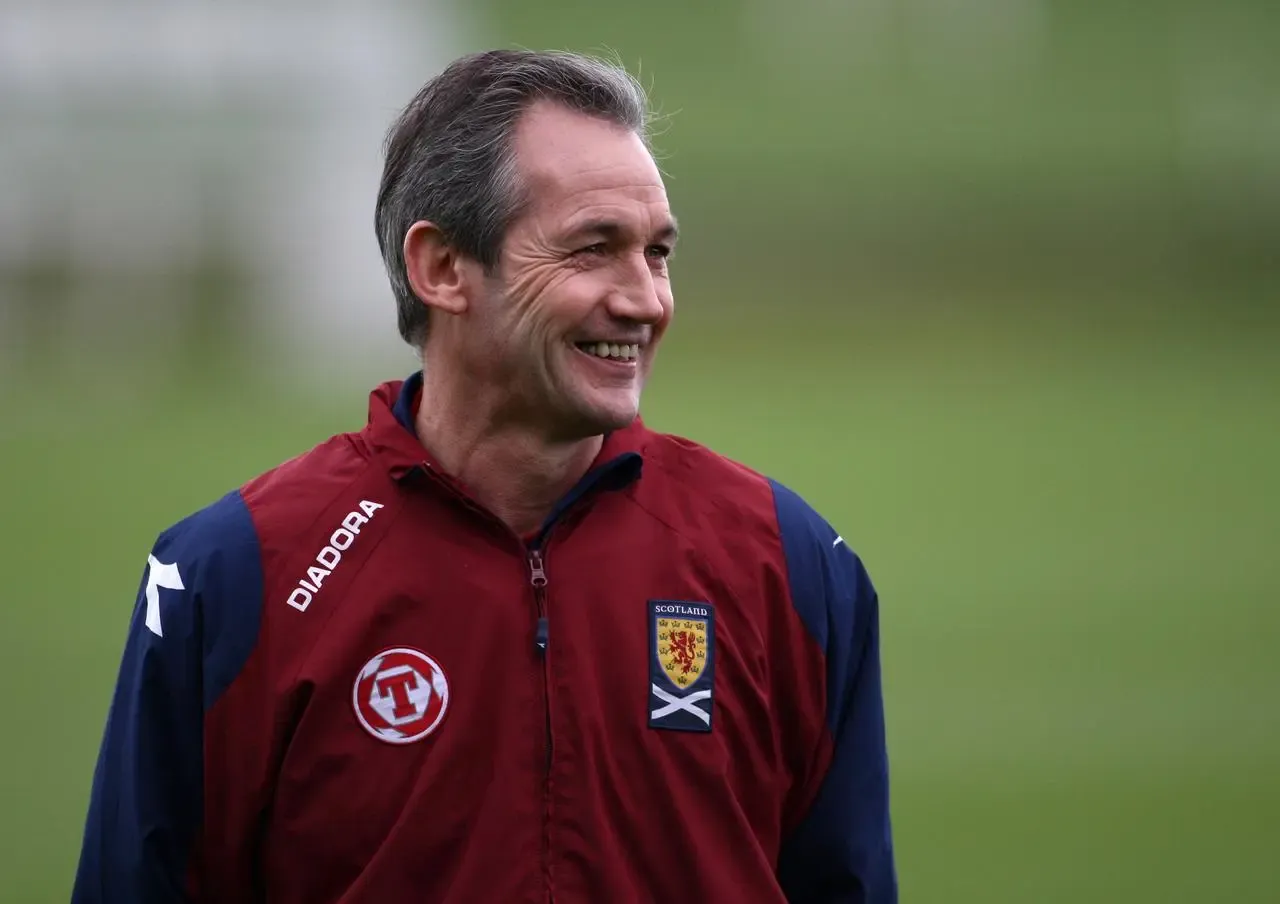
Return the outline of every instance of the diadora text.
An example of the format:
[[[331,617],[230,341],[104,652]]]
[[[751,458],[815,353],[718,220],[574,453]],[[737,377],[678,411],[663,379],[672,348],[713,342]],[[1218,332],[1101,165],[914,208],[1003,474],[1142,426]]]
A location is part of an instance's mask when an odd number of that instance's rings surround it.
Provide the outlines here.
[[[340,528],[333,532],[328,543],[315,558],[315,563],[307,568],[307,577],[299,582],[287,600],[288,605],[300,611],[306,611],[325,580],[336,568],[342,559],[344,551],[352,545],[363,527],[383,505],[372,501],[362,500],[359,505],[359,509],[346,515]]]

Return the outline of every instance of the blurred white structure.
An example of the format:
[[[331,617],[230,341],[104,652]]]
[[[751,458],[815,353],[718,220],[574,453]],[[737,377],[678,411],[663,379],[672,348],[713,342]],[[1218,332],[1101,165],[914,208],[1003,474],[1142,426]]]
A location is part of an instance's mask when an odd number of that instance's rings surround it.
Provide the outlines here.
[[[379,259],[372,225],[383,135],[396,112],[462,45],[464,24],[449,0],[269,0],[0,0],[0,268],[39,258],[66,260],[83,286],[141,273],[191,269],[213,243],[226,247],[250,273],[247,328],[279,340],[282,362],[318,362],[328,373],[370,365],[399,372],[412,361],[396,333],[393,303]],[[73,307],[71,330],[97,329],[112,316],[93,309],[102,299],[89,296]],[[182,298],[151,305],[143,316],[181,317]]]

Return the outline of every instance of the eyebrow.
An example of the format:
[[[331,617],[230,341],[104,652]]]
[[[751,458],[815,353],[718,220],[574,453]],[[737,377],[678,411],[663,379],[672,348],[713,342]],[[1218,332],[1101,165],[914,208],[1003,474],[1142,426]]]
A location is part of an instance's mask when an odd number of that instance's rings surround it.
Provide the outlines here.
[[[587,220],[572,228],[565,237],[568,242],[589,235],[597,235],[609,242],[615,242],[625,237],[630,231],[617,220],[605,218]],[[678,236],[678,225],[673,216],[650,237],[650,241],[659,241],[674,244]]]

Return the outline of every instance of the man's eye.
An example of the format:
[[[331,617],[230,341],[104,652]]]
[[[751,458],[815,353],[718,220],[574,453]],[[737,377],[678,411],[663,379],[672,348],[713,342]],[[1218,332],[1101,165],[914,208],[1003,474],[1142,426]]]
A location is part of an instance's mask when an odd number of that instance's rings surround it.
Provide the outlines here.
[[[574,253],[581,255],[595,255],[604,254],[607,249],[606,243],[592,243],[579,249]]]
[[[661,259],[668,259],[672,253],[672,249],[670,246],[658,244],[648,246],[646,253],[649,257]]]

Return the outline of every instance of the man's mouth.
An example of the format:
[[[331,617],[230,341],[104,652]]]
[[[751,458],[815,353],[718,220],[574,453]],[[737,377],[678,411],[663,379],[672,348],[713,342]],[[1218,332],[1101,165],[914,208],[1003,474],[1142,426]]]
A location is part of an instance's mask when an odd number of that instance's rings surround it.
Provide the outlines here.
[[[626,344],[611,343],[604,341],[590,342],[575,343],[576,347],[584,353],[608,360],[627,361],[635,360],[639,357],[640,345],[636,343]]]

